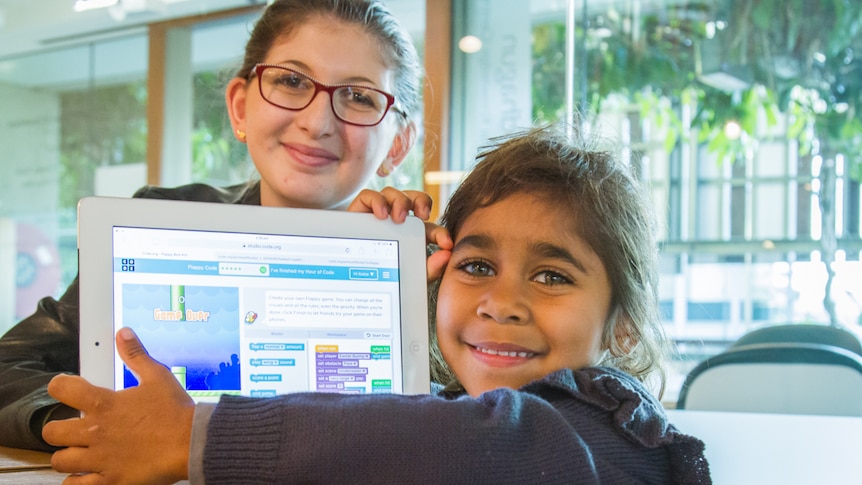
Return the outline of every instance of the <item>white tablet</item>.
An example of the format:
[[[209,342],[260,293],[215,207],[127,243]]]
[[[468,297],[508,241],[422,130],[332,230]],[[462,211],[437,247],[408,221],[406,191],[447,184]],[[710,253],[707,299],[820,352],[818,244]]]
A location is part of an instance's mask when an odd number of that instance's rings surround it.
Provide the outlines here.
[[[90,197],[81,200],[78,207],[78,234],[80,302],[80,374],[96,385],[120,390],[138,384],[135,376],[124,366],[115,349],[114,334],[122,327],[133,327],[152,357],[170,368],[195,401],[217,401],[220,395],[270,396],[292,392],[385,393],[418,394],[430,391],[424,224],[412,216],[403,225],[361,213],[163,200]]]

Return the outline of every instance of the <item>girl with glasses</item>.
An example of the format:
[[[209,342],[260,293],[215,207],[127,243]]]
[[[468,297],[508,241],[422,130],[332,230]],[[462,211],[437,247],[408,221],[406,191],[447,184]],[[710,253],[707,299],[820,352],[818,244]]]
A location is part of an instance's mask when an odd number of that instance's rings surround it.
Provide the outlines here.
[[[375,174],[386,176],[402,162],[416,140],[416,128],[409,115],[417,109],[420,74],[415,48],[396,20],[377,2],[321,0],[309,1],[276,1],[269,7],[251,35],[243,64],[227,86],[225,98],[236,138],[245,143],[261,177],[260,196],[262,205],[346,209]]]
[[[250,157],[260,175],[260,180],[225,188],[196,184],[175,188],[143,187],[134,197],[373,212],[378,217],[403,222],[410,211],[425,220],[430,216],[431,200],[426,193],[385,188],[380,192],[363,189],[373,177],[389,175],[405,158],[416,139],[416,127],[409,116],[417,109],[420,74],[417,54],[411,40],[391,13],[378,0],[276,0],[263,12],[248,40],[243,63],[225,90],[228,113],[236,139],[247,145]],[[50,450],[56,449],[42,440],[42,427],[47,421],[77,415],[77,411],[58,403],[47,394],[46,385],[58,373],[78,373],[78,282],[77,278],[58,301],[48,297],[42,300],[34,313],[9,330],[0,340],[0,446]],[[444,234],[438,244],[451,244]]]

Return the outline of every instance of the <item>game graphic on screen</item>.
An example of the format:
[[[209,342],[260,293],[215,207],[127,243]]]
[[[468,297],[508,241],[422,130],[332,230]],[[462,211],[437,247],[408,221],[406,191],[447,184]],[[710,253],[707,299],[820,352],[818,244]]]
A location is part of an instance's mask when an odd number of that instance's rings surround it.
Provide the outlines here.
[[[123,284],[122,308],[124,324],[134,329],[152,357],[170,368],[180,382],[191,395],[215,395],[227,393],[238,394],[240,389],[240,337],[238,324],[239,318],[239,290],[235,287],[215,287],[175,285]],[[124,388],[137,385],[137,379],[125,368]]]

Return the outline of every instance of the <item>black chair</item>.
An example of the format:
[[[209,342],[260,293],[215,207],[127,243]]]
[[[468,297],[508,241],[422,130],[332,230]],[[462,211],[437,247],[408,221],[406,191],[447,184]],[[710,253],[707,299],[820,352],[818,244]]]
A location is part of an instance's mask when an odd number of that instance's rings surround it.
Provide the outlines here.
[[[857,416],[862,416],[862,352],[858,339],[850,333],[833,327],[812,325],[785,325],[769,333],[766,328],[755,331],[742,337],[725,351],[700,363],[688,374],[679,396],[677,408],[690,410]],[[853,338],[847,340],[843,332]],[[793,330],[785,327],[801,327]]]
[[[862,343],[856,335],[844,329],[832,326],[812,324],[786,324],[765,327],[749,332],[738,339],[732,346],[736,347],[754,344],[773,343],[783,342],[788,343],[792,342],[831,345],[847,349],[862,356]]]

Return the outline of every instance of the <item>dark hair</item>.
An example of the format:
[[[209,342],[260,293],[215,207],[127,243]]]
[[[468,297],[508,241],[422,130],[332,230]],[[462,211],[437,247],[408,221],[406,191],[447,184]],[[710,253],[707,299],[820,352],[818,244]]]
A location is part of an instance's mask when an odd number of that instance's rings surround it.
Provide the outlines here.
[[[315,16],[329,17],[360,26],[368,33],[377,38],[387,63],[395,72],[395,88],[396,107],[408,117],[419,107],[419,84],[421,76],[421,70],[416,50],[409,36],[394,16],[379,0],[277,0],[268,6],[256,24],[246,45],[245,54],[242,66],[234,76],[247,78],[254,65],[263,61],[278,38],[289,34]]]
[[[664,375],[662,365],[667,348],[658,306],[658,251],[653,217],[646,192],[626,165],[622,164],[611,152],[592,148],[580,128],[571,127],[566,134],[566,125],[559,123],[521,132],[492,140],[493,144],[484,148],[477,158],[478,162],[452,195],[441,218],[441,224],[448,229],[454,239],[465,221],[475,210],[491,205],[517,193],[527,193],[552,200],[554,204],[570,211],[576,232],[600,258],[608,275],[612,291],[611,308],[602,336],[602,344],[609,354],[600,364],[619,368],[644,381],[655,371],[659,380],[659,393],[663,391]],[[436,340],[436,322],[432,322],[432,374],[437,382],[445,383],[454,377],[439,352]],[[432,296],[432,311],[436,313],[436,297]]]

